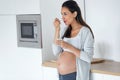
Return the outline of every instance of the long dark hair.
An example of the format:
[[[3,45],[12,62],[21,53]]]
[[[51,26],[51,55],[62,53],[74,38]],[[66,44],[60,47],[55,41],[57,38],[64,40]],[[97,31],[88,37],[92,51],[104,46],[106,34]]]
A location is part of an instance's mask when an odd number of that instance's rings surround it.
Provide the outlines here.
[[[88,27],[90,26],[86,24],[82,17],[81,11],[77,3],[73,0],[69,0],[65,1],[62,5],[62,7],[64,7],[68,8],[71,13],[74,13],[76,10],[77,14],[76,18],[75,18],[77,22],[84,26],[89,28],[92,34],[92,35],[94,39],[94,35],[90,27]],[[71,32],[72,28],[70,24],[68,28],[69,29],[67,29],[62,38],[66,37],[70,37]]]

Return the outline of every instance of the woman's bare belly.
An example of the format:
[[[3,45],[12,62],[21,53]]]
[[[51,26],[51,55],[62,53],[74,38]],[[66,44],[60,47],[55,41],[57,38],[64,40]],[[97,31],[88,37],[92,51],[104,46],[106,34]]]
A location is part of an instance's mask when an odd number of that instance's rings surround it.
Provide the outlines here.
[[[59,73],[62,74],[68,74],[76,71],[76,58],[74,54],[66,51],[62,52],[64,53],[61,53],[57,61],[58,66],[57,67]]]

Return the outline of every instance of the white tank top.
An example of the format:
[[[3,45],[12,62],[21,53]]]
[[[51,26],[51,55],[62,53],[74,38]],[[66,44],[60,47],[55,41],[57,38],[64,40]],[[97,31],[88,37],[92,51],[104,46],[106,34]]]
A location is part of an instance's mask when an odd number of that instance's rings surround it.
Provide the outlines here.
[[[63,41],[64,40],[66,42],[67,42],[77,48],[80,48],[80,44],[81,46],[80,41],[81,37],[80,39],[80,34],[82,27],[79,32],[75,37],[69,38],[64,37]],[[63,48],[64,51],[73,52],[68,49]]]

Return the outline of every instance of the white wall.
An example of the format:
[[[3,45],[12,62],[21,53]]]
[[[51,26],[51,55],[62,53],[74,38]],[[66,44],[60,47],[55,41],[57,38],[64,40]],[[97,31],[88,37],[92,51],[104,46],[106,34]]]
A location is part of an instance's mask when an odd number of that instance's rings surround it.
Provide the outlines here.
[[[120,0],[86,0],[86,18],[88,19],[86,19],[88,23],[92,28],[94,32],[95,36],[95,53],[94,57],[99,57],[107,59],[115,60],[116,61],[120,61],[120,35],[119,37],[120,31],[120,8],[118,7],[120,7],[119,3],[120,5]]]
[[[40,14],[40,4],[39,0],[14,0],[10,1],[6,0],[0,0],[0,80],[42,80],[42,66],[41,68],[42,60],[42,54],[41,49],[29,48],[27,48],[17,47],[17,43],[16,20],[16,14]],[[14,6],[17,5],[17,7]]]
[[[54,29],[53,22],[56,17],[61,18],[61,6],[64,1],[67,1],[65,0],[50,0],[52,1],[45,0],[41,0],[41,5],[40,3],[41,7],[40,5],[41,9],[42,19],[42,24],[43,38],[43,45],[42,56],[42,60],[43,62],[51,59],[56,59],[56,58],[53,54],[52,50],[52,46],[54,33]],[[83,18],[84,16],[84,2],[83,4],[84,0],[75,0],[79,3],[77,4],[81,7]],[[64,24],[61,25],[64,26]]]

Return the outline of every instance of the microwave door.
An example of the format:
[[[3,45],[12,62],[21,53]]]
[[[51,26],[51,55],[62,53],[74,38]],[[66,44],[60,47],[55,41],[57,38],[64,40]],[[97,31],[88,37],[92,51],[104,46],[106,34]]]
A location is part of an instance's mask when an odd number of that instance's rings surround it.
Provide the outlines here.
[[[35,30],[34,25],[33,23],[21,23],[21,40],[24,41],[30,42],[28,41],[36,42],[36,38],[37,34],[36,35],[34,28]]]
[[[28,39],[32,38],[30,39],[34,38],[34,33],[33,30],[34,32],[33,28],[34,30],[33,25],[32,23],[21,23],[21,38],[30,38]]]

